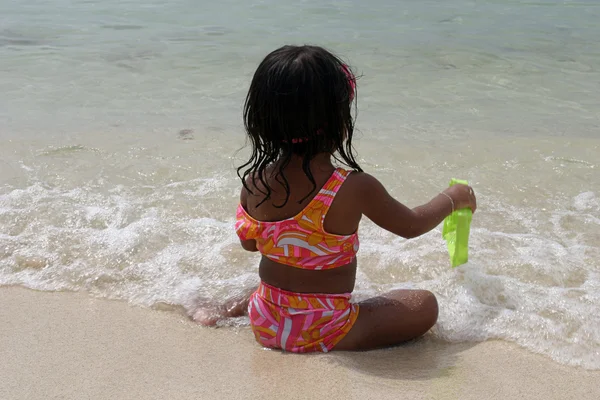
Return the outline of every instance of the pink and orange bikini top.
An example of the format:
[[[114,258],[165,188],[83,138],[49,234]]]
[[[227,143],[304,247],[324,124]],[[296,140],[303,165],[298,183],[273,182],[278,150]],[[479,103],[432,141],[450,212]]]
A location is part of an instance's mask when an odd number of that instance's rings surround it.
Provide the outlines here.
[[[318,193],[300,213],[293,217],[284,220],[269,222],[256,220],[250,216],[241,204],[237,208],[235,229],[241,240],[255,239],[258,249],[262,255],[276,262],[308,270],[319,270],[330,269],[343,266],[353,261],[359,248],[359,242],[357,233],[350,235],[338,235],[329,233],[324,230],[323,224],[328,211],[339,189],[351,171],[337,168]]]

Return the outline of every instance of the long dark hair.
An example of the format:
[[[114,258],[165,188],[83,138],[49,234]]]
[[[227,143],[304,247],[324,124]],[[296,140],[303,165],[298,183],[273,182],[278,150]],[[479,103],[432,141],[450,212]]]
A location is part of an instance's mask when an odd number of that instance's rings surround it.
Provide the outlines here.
[[[302,169],[314,187],[300,202],[304,201],[317,187],[310,168],[310,161],[319,153],[330,153],[338,161],[357,171],[362,171],[354,157],[352,145],[354,123],[351,113],[351,105],[356,96],[356,77],[338,57],[318,46],[284,46],[267,55],[255,71],[245,103],[243,115],[245,128],[252,150],[249,160],[236,170],[247,192],[254,194],[247,184],[247,177],[251,179],[253,185],[264,197],[258,205],[269,199],[273,190],[266,180],[266,168],[278,160],[278,168],[273,172],[277,181],[285,188],[286,196],[284,202],[274,207],[283,207],[290,198],[290,189],[284,171],[294,154],[302,157]],[[264,191],[256,184],[257,180],[263,185]]]

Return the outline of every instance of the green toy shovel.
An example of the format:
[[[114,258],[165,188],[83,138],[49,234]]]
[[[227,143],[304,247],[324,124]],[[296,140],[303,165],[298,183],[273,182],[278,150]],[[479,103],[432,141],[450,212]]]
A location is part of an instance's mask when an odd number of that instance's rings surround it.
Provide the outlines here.
[[[452,214],[445,218],[442,232],[442,236],[446,241],[451,264],[453,268],[466,263],[468,260],[468,245],[470,230],[470,226],[472,218],[472,211],[467,208],[459,210],[455,210]],[[468,185],[467,181],[452,178],[450,186],[457,184],[463,184]]]

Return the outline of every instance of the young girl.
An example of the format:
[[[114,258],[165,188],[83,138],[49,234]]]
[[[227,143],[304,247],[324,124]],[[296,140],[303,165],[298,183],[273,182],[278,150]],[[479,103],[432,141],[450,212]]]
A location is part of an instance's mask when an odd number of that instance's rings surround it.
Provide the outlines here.
[[[284,46],[267,55],[255,73],[245,102],[244,115],[245,128],[252,147],[250,159],[237,170],[243,184],[235,228],[244,249],[262,254],[259,269],[261,283],[249,300],[221,309],[221,316],[236,316],[247,305],[251,326],[257,340],[262,346],[294,352],[345,350],[364,350],[393,345],[422,336],[435,324],[438,314],[437,300],[431,292],[423,290],[396,290],[357,304],[351,302],[357,267],[356,254],[359,248],[358,227],[363,215],[382,228],[405,238],[414,238],[431,230],[453,211],[462,208],[476,209],[475,194],[469,186],[457,185],[448,188],[424,205],[411,209],[393,199],[377,179],[361,170],[353,154],[352,141],[354,128],[351,107],[356,95],[356,79],[346,64],[323,48],[312,46]],[[202,312],[195,318],[206,324],[214,323],[215,319]],[[334,166],[332,159],[346,165],[349,170]]]

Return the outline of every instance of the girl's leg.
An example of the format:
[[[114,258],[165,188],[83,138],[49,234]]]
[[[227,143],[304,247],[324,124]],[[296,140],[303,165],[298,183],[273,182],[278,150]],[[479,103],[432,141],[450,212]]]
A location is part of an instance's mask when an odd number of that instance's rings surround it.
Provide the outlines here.
[[[335,346],[334,350],[366,350],[395,345],[421,336],[425,333],[436,323],[438,315],[438,306],[436,298],[431,292],[424,290],[395,290],[378,297],[372,298],[360,303],[358,318],[349,333]]]

